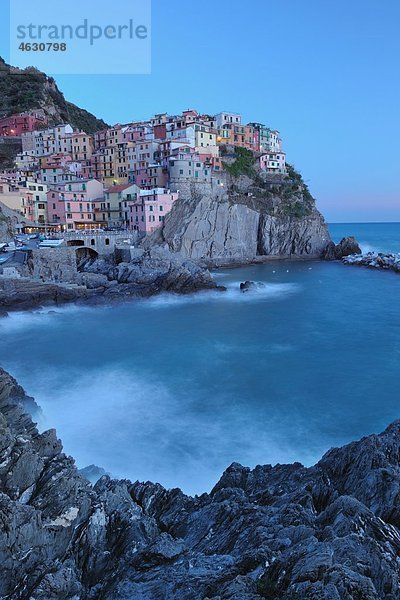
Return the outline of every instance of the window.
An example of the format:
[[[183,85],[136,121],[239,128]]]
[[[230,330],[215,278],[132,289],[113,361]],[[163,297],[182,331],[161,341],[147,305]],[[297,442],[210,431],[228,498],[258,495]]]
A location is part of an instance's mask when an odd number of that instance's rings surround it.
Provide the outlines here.
[[[159,211],[162,212],[163,212],[163,205],[160,205],[159,207]]]
[[[105,245],[108,246],[110,245],[110,241],[109,238],[106,238],[105,241]]]

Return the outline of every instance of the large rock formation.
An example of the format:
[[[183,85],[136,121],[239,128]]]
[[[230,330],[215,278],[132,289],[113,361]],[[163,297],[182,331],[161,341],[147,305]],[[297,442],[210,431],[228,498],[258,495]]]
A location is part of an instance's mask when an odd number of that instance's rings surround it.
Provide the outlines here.
[[[254,471],[233,463],[210,493],[192,499],[177,489],[167,490],[158,484],[111,480],[105,475],[93,486],[79,474],[73,460],[65,455],[54,431],[39,433],[22,406],[28,401],[23,391],[9,375],[0,371],[0,598],[21,599],[194,600],[254,600],[261,598],[288,600],[398,600],[400,587],[400,422],[393,423],[385,432],[328,452],[316,466],[307,469],[300,464],[255,467]]]
[[[257,157],[242,148],[235,162],[226,165],[226,173],[221,173],[219,186],[214,181],[210,184],[194,183],[180,189],[180,197],[165,220],[163,228],[145,240],[144,245],[167,243],[171,250],[192,259],[203,260],[210,264],[238,263],[252,261],[258,257],[320,258],[331,240],[326,222],[316,208],[315,202],[301,176],[290,167],[286,177],[268,176],[257,167]],[[246,169],[237,168],[236,164],[243,165],[242,153],[246,162]]]
[[[333,241],[329,243],[324,252],[323,257],[326,260],[339,260],[345,257],[350,256],[355,254],[359,255],[362,251],[358,243],[355,238],[351,236],[342,239],[339,244],[335,245]]]
[[[122,262],[115,261],[115,257],[79,259],[81,248],[41,249],[32,251],[26,265],[19,270],[27,277],[16,279],[0,279],[0,311],[28,309],[46,304],[61,304],[73,301],[104,303],[137,297],[146,297],[165,292],[180,294],[187,294],[205,290],[221,290],[207,269],[188,259],[174,255],[166,248],[156,247],[149,250],[137,249]]]

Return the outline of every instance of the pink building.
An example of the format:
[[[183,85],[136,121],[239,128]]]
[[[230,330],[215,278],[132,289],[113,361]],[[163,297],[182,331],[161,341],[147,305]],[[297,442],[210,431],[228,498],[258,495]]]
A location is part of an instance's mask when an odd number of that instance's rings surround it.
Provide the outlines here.
[[[131,179],[138,187],[150,190],[157,188],[164,188],[168,183],[168,171],[166,167],[156,164],[150,164],[146,167],[137,169],[131,173]]]
[[[65,225],[67,229],[82,229],[95,227],[106,224],[105,223],[101,213],[101,206],[104,201],[104,188],[102,183],[93,179],[91,180],[81,180],[55,186],[47,193],[48,205],[48,222],[56,224]]]
[[[49,190],[47,193],[48,220],[49,224],[64,226],[66,225],[66,221],[65,204],[61,197],[61,192],[57,190]]]
[[[45,117],[35,113],[21,113],[0,119],[0,136],[20,137],[23,133],[32,132],[42,127],[45,127],[47,123]]]
[[[148,234],[153,232],[163,224],[165,217],[171,210],[175,201],[178,199],[178,193],[172,193],[163,188],[156,188],[151,190],[141,190],[137,200],[128,203],[129,209],[129,225],[130,229],[141,232],[143,234]]]
[[[282,151],[278,152],[271,152],[263,154],[260,158],[260,165],[261,169],[269,173],[274,174],[286,174],[287,171],[286,166],[286,153]]]

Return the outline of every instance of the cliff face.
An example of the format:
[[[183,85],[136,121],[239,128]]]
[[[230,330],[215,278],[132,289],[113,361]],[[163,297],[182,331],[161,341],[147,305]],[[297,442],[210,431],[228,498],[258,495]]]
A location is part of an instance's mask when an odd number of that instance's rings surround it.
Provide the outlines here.
[[[171,212],[166,218],[163,230],[151,238],[154,243],[166,242],[172,250],[194,259],[203,259],[211,263],[224,263],[254,260],[258,256],[285,257],[321,257],[331,239],[325,222],[301,177],[292,168],[286,178],[267,177],[256,166],[256,160],[252,158],[252,165],[243,172],[228,171],[221,176],[224,185],[216,186],[192,185],[184,190]]]
[[[53,430],[40,434],[24,410],[32,401],[9,375],[0,369],[0,596],[14,600],[32,598],[45,600],[75,598],[82,600],[174,599],[185,600],[201,599],[254,600],[261,598],[288,600],[368,600],[397,600],[400,582],[400,422],[393,423],[385,432],[328,452],[315,467],[305,468],[300,464],[256,467],[254,471],[233,463],[210,493],[192,499],[177,489],[168,491],[158,484],[111,480],[104,475],[93,488],[78,472],[72,459],[63,454],[62,446]]]
[[[0,202],[0,242],[7,242],[12,240],[15,234],[14,227],[16,224],[22,220],[22,216],[18,213],[9,209],[9,208]]]
[[[82,129],[89,134],[105,128],[106,123],[85,110],[80,108],[73,104],[66,101],[63,95],[52,78],[32,67],[24,70],[12,69],[0,56],[0,116],[6,116],[21,112],[42,109],[49,120],[49,124],[54,125],[67,122],[77,128]]]

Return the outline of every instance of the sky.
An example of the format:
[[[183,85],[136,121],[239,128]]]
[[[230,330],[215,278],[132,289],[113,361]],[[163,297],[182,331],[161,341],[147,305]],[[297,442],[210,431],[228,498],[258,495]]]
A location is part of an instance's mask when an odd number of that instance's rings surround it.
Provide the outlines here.
[[[400,41],[400,2],[393,0],[288,0],[284,2],[256,0],[240,3],[235,0],[173,0],[152,0],[152,69],[150,75],[59,75],[56,80],[67,99],[92,112],[110,124],[146,118],[157,112],[178,113],[190,107],[211,114],[226,110],[242,113],[245,121],[260,121],[281,132],[288,160],[301,171],[327,220],[331,222],[400,221],[399,159],[400,155],[400,79],[399,75]],[[8,59],[7,18],[0,18],[0,54]],[[112,3],[98,0],[99,10],[108,10]],[[3,16],[7,14],[7,0],[0,0]]]

